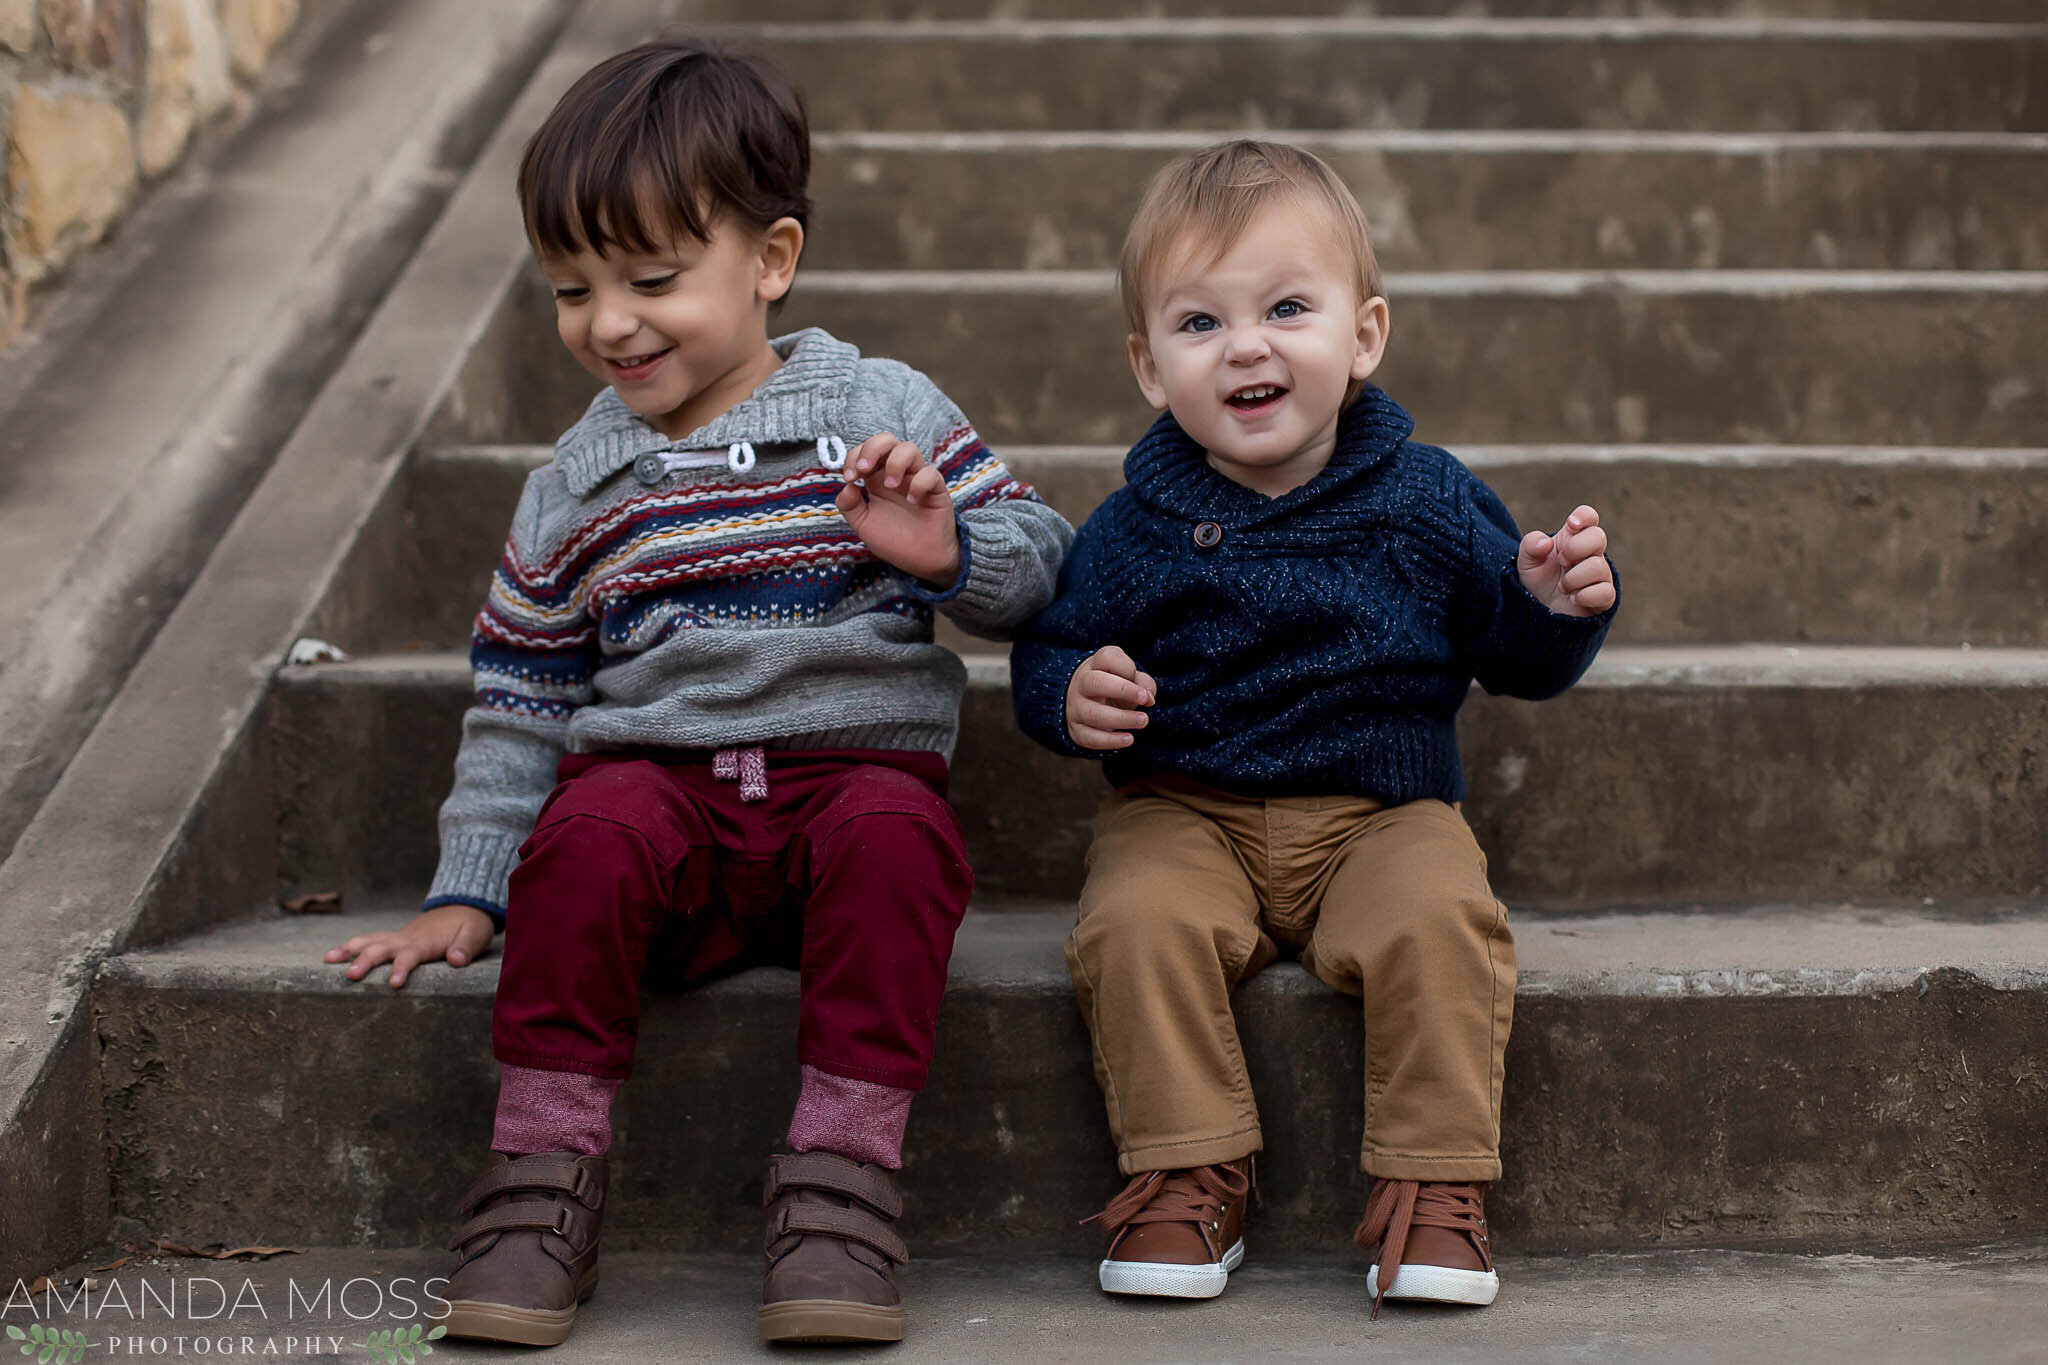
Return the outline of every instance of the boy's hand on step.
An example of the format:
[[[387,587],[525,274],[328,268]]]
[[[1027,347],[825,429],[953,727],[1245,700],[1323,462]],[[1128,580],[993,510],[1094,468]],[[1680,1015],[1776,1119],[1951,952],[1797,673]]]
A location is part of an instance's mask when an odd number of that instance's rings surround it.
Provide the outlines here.
[[[359,981],[374,967],[388,961],[392,964],[388,983],[395,989],[402,986],[412,969],[422,963],[445,958],[453,967],[467,966],[490,942],[495,930],[491,918],[482,909],[467,905],[445,905],[421,912],[404,929],[359,935],[325,953],[323,960],[331,964],[353,960],[347,971],[348,980]]]
[[[1582,504],[1569,515],[1564,525],[1553,535],[1532,531],[1522,539],[1516,563],[1521,580],[1529,592],[1553,612],[1585,618],[1605,612],[1616,600],[1612,569],[1606,557],[1607,537],[1596,510]]]
[[[848,458],[841,474],[846,481],[835,503],[857,535],[877,557],[937,589],[950,588],[960,574],[960,544],[952,503],[941,470],[927,462],[919,447],[883,432],[863,442]]]
[[[1143,728],[1150,718],[1140,709],[1156,703],[1157,683],[1119,647],[1105,646],[1086,659],[1070,679],[1066,697],[1065,718],[1069,736],[1079,747],[1096,750],[1121,749],[1135,742],[1133,731]]]

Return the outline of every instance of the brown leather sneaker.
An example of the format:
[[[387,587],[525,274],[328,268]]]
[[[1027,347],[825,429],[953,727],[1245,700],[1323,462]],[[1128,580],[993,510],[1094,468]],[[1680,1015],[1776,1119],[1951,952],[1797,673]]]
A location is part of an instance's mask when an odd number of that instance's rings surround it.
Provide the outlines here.
[[[764,1341],[821,1342],[901,1341],[906,1317],[893,1276],[894,1266],[909,1262],[909,1252],[890,1225],[901,1213],[901,1199],[888,1169],[823,1151],[772,1156],[764,1189],[766,1270],[759,1324]]]
[[[1376,1319],[1387,1297],[1484,1306],[1493,1302],[1500,1286],[1492,1265],[1482,1201],[1485,1185],[1378,1179],[1369,1195],[1364,1216],[1353,1237],[1361,1249],[1377,1245],[1380,1253],[1368,1273],[1368,1292],[1373,1301],[1371,1317]]]
[[[542,1346],[558,1345],[568,1337],[578,1304],[589,1298],[597,1284],[601,1212],[607,1181],[607,1158],[558,1152],[511,1158],[494,1152],[485,1173],[465,1194],[457,1211],[468,1218],[447,1245],[461,1254],[444,1295],[451,1304],[445,1323],[449,1336]]]
[[[1233,1162],[1185,1169],[1139,1173],[1091,1222],[1097,1221],[1113,1235],[1098,1272],[1100,1288],[1109,1293],[1209,1299],[1223,1293],[1230,1272],[1241,1264],[1244,1252],[1242,1230],[1253,1181],[1253,1162],[1249,1156]]]

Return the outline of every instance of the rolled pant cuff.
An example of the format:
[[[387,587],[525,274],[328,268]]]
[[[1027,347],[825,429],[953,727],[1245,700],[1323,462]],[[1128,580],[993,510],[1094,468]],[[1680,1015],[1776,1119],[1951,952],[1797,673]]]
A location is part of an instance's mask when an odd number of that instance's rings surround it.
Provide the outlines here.
[[[1218,1137],[1156,1144],[1121,1152],[1118,1159],[1119,1173],[1129,1176],[1155,1170],[1170,1170],[1218,1164],[1237,1160],[1263,1149],[1260,1128],[1253,1127]]]
[[[1362,1154],[1360,1166],[1367,1174],[1377,1179],[1456,1183],[1489,1183],[1499,1180],[1501,1173],[1501,1163],[1497,1155],[1475,1155],[1438,1157],[1409,1154],[1392,1155],[1376,1153],[1368,1149]]]
[[[876,1068],[826,1057],[805,1051],[799,1053],[799,1064],[833,1076],[921,1093],[929,1081],[929,1068]]]
[[[623,1081],[630,1078],[631,1066],[617,1067],[554,1054],[533,1053],[515,1049],[494,1047],[493,1056],[499,1063],[546,1071],[571,1072],[601,1079]]]

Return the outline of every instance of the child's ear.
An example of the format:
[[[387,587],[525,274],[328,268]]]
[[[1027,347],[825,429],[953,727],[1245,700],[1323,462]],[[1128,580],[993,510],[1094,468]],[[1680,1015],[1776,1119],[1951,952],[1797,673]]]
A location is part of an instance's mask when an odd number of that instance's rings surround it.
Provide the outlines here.
[[[1164,411],[1167,407],[1167,399],[1159,378],[1147,337],[1139,332],[1127,335],[1127,354],[1135,377],[1145,399],[1156,410]]]
[[[762,235],[760,249],[760,267],[757,279],[757,293],[760,298],[771,303],[780,300],[790,289],[804,243],[804,229],[794,218],[784,217],[769,225]]]
[[[1390,310],[1385,297],[1375,296],[1364,303],[1359,310],[1355,352],[1349,375],[1353,381],[1364,381],[1375,372],[1383,358],[1390,334]]]

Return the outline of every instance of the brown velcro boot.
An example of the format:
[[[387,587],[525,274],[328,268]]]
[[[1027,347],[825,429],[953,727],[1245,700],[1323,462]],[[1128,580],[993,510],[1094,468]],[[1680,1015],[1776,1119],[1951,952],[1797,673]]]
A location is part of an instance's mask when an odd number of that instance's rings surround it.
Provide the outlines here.
[[[1097,1274],[1101,1289],[1111,1293],[1186,1298],[1211,1298],[1223,1293],[1230,1272],[1243,1262],[1242,1230],[1254,1178],[1251,1156],[1236,1161],[1193,1168],[1139,1173],[1102,1212],[1083,1222],[1098,1222],[1113,1235]]]
[[[601,1211],[607,1183],[607,1159],[567,1151],[510,1158],[494,1152],[484,1175],[466,1192],[457,1211],[467,1219],[447,1244],[461,1255],[444,1294],[451,1304],[446,1323],[449,1336],[542,1346],[558,1345],[568,1337],[578,1304],[591,1297],[597,1283]]]
[[[1362,1248],[1378,1246],[1378,1255],[1368,1274],[1368,1292],[1373,1302],[1371,1317],[1376,1319],[1387,1297],[1484,1306],[1493,1302],[1500,1286],[1492,1264],[1483,1206],[1484,1184],[1425,1182],[1380,1179],[1374,1184],[1353,1241]]]
[[[905,1314],[893,1276],[894,1266],[909,1262],[908,1250],[890,1225],[901,1213],[901,1200],[888,1169],[823,1151],[772,1156],[764,1189],[766,1271],[759,1325],[765,1341],[824,1342],[900,1341],[904,1334]]]

